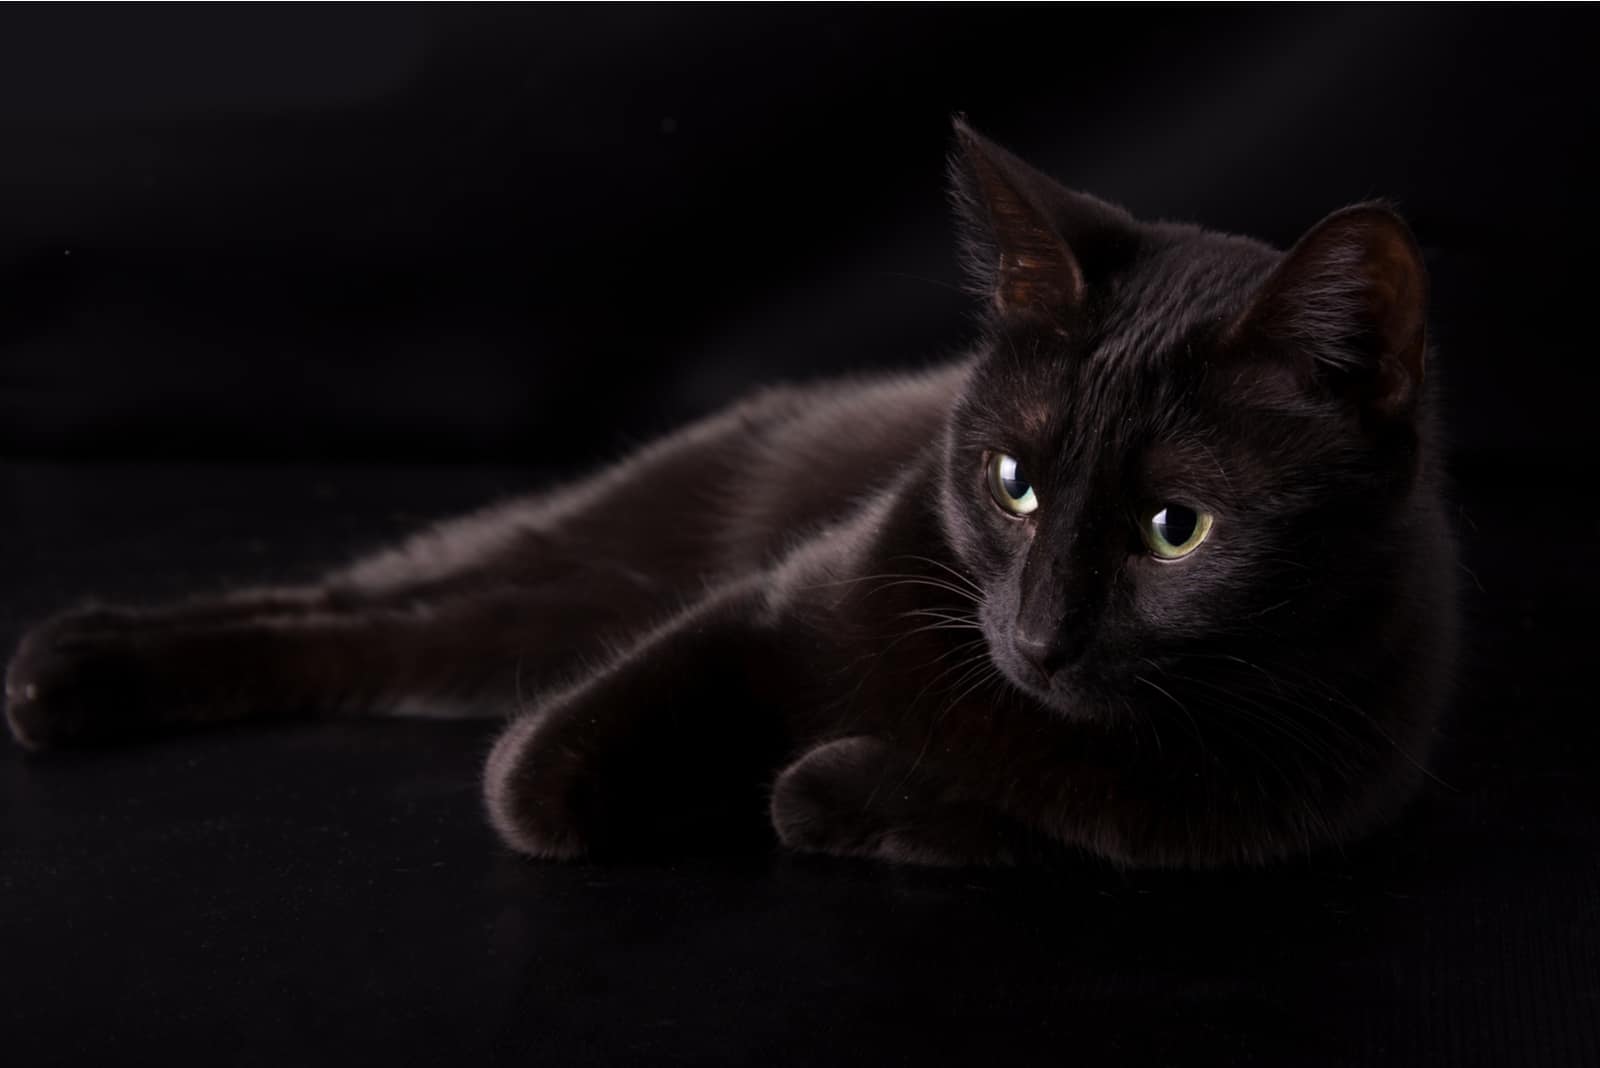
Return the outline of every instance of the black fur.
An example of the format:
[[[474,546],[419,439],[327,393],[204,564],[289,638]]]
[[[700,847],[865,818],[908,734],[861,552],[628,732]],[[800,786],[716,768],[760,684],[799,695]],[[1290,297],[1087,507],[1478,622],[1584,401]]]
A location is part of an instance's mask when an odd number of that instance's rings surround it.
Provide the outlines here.
[[[27,634],[6,675],[11,730],[30,748],[114,741],[204,722],[287,714],[515,715],[489,758],[484,784],[490,818],[507,844],[534,856],[608,855],[727,842],[767,824],[793,848],[925,863],[1014,863],[1069,846],[1137,866],[1263,862],[1347,840],[1395,812],[1418,784],[1451,673],[1455,629],[1453,544],[1444,519],[1424,324],[1425,274],[1409,230],[1387,207],[1367,204],[1329,216],[1289,253],[1185,225],[1141,223],[1102,201],[1067,191],[959,124],[953,170],[987,331],[971,357],[933,373],[771,390],[674,435],[581,484],[445,525],[305,588],[255,591],[154,609],[87,608]],[[1139,526],[1165,504],[1213,514],[1212,535],[1190,556],[1167,563],[1147,551]],[[1018,458],[1041,503],[1021,519],[997,505],[985,471],[996,452]]]

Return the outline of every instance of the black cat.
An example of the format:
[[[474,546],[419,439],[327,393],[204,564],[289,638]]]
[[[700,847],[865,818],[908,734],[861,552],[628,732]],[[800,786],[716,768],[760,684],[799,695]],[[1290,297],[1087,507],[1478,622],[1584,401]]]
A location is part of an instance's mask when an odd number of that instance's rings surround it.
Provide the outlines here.
[[[1417,785],[1450,676],[1455,642],[1454,549],[1441,498],[1440,457],[1426,373],[1424,264],[1405,223],[1380,204],[1333,213],[1288,252],[1185,225],[1141,223],[1107,203],[1066,190],[958,123],[953,171],[976,284],[986,301],[984,341],[967,360],[932,373],[771,390],[690,427],[577,485],[446,524],[307,587],[249,591],[153,609],[92,608],[56,618],[27,634],[6,675],[7,713],[15,737],[31,748],[110,742],[202,723],[281,715],[514,715],[489,757],[484,786],[491,821],[512,848],[540,857],[604,855],[730,842],[769,825],[792,848],[937,864],[1010,862],[1072,847],[1136,866],[1255,863],[1347,840],[1395,812]]]

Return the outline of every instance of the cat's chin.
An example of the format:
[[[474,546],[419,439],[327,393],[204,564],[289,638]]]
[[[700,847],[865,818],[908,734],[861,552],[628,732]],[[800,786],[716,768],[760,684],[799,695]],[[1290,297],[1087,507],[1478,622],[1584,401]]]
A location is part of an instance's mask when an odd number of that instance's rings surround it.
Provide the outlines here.
[[[1103,685],[1097,681],[1083,677],[1059,675],[1044,684],[1036,677],[1023,679],[1017,672],[1002,668],[1005,679],[1012,687],[1062,719],[1083,724],[1108,722],[1111,709],[1117,707],[1117,702],[1109,697]]]

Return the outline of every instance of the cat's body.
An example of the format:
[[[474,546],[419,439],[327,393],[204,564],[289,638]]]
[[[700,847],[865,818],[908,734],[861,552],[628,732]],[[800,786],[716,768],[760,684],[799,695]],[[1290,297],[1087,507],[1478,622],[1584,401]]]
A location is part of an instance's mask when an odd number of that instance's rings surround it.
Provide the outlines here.
[[[153,610],[90,609],[47,623],[26,638],[7,675],[8,713],[16,736],[36,747],[117,739],[196,722],[291,714],[488,715],[512,718],[487,763],[486,796],[495,827],[515,849],[548,857],[676,848],[773,828],[793,848],[938,863],[1001,862],[1072,846],[1133,865],[1264,861],[1348,839],[1394,811],[1414,789],[1448,682],[1454,639],[1454,557],[1439,490],[1437,445],[1422,381],[1421,266],[1402,223],[1378,207],[1331,216],[1290,254],[1184,226],[1136,224],[1116,209],[1062,190],[963,129],[959,186],[977,224],[982,287],[996,302],[985,341],[967,360],[924,374],[773,390],[699,423],[574,486],[444,525],[304,588],[247,592]],[[1188,547],[1149,541],[1150,518]]]

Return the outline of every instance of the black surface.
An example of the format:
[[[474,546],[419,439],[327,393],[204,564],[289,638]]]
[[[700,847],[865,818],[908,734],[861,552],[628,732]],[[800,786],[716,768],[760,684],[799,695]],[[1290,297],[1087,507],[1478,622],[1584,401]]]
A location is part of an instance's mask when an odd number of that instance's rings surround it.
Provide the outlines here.
[[[1339,8],[1024,15],[1019,10],[401,9],[8,11],[0,20],[0,642],[7,648],[25,623],[87,595],[136,600],[305,574],[419,522],[578,470],[763,380],[922,361],[957,348],[970,331],[939,187],[949,112],[956,110],[1063,178],[1150,215],[1193,219],[1285,243],[1332,207],[1376,194],[1395,198],[1416,227],[1434,277],[1434,324],[1459,476],[1471,650],[1434,785],[1398,827],[1347,855],[1262,873],[1124,877],[1107,871],[932,873],[772,856],[652,867],[537,866],[506,854],[482,823],[475,780],[494,725],[328,725],[222,732],[121,752],[30,759],[0,742],[0,1058],[7,1063],[917,1063],[980,1060],[1096,1064],[1600,1064],[1600,733],[1592,691],[1600,530],[1592,447],[1593,49],[1580,21],[1555,10]]]

